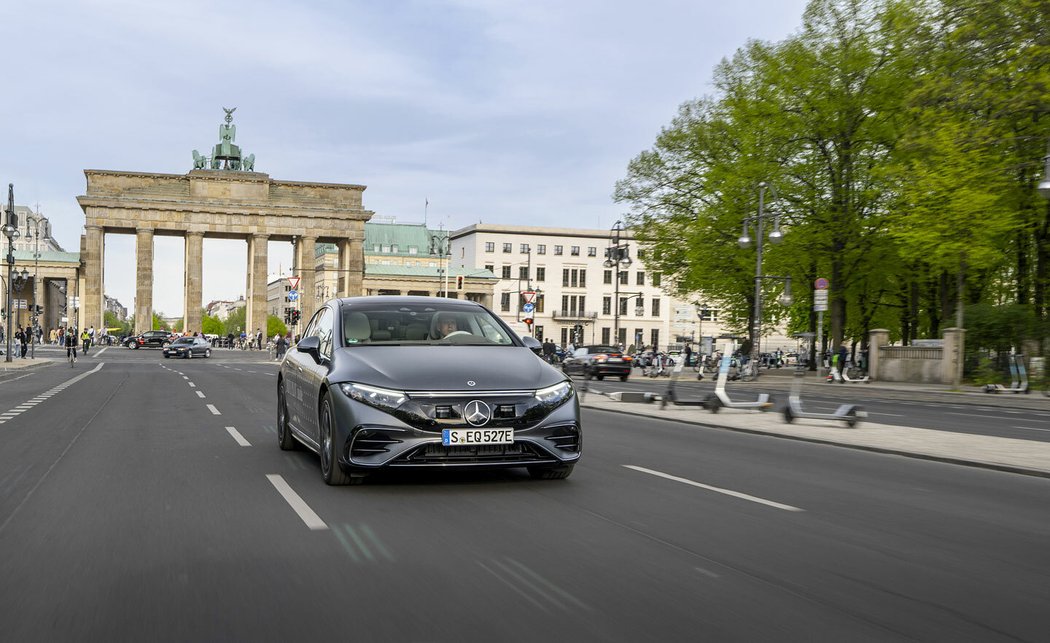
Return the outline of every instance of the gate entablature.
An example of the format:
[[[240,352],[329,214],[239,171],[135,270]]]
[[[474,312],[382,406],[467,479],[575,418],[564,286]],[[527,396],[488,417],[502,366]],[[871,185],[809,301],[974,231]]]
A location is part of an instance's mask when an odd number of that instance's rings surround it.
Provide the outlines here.
[[[98,170],[85,170],[87,191],[77,199],[85,213],[85,234],[82,244],[85,285],[81,300],[81,326],[102,327],[104,234],[108,232],[137,234],[136,330],[148,329],[152,321],[153,235],[173,235],[186,237],[186,264],[184,329],[200,331],[202,248],[203,237],[244,239],[249,243],[247,288],[249,329],[265,328],[267,287],[267,240],[297,241],[295,258],[303,292],[314,292],[314,244],[322,241],[340,246],[341,297],[362,293],[364,224],[374,213],[362,207],[363,185],[273,180],[265,173],[224,170],[195,169],[184,175]],[[315,304],[309,296],[302,301],[304,320],[309,319]]]

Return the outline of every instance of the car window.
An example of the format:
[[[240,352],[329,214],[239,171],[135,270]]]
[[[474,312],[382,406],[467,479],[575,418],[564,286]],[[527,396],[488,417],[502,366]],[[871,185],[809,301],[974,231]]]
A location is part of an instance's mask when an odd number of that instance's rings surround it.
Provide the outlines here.
[[[333,317],[331,309],[324,308],[314,324],[313,334],[318,337],[320,346],[319,352],[330,359],[332,355]]]
[[[172,343],[175,345],[189,345],[194,343],[194,340],[191,338],[179,338]]]
[[[517,340],[501,321],[485,309],[479,306],[448,304],[443,302],[411,304],[401,302],[381,303],[351,303],[342,308],[342,345],[351,346],[378,344],[470,344],[515,346]]]

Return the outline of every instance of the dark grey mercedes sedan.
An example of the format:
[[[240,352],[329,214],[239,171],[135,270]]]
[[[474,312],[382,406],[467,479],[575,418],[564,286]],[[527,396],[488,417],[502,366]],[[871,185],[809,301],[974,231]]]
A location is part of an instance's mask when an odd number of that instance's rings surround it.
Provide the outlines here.
[[[329,300],[309,321],[298,344],[284,357],[277,380],[279,448],[290,451],[301,444],[319,454],[323,480],[330,485],[357,484],[371,471],[396,468],[525,467],[534,478],[557,479],[569,477],[581,454],[582,438],[579,404],[571,380],[538,357],[540,343],[532,337],[519,338],[502,320],[478,303],[441,298],[384,296]]]

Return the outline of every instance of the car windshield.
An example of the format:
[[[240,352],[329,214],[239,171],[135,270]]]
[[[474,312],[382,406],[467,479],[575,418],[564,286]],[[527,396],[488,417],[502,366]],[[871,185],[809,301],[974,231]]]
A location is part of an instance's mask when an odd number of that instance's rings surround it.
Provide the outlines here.
[[[194,340],[193,338],[181,338],[174,341],[172,345],[189,345],[193,344]]]
[[[405,345],[433,345],[464,344],[517,346],[515,336],[496,317],[481,307],[440,304],[409,304],[391,303],[352,304],[343,307],[343,337],[345,346],[396,344]]]

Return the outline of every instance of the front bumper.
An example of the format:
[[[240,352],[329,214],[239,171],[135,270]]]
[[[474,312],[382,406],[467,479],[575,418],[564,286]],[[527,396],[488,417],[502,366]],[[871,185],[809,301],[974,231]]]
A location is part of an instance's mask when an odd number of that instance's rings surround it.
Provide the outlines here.
[[[340,462],[345,470],[367,471],[388,468],[498,468],[532,466],[555,466],[577,462],[582,453],[582,432],[578,399],[575,394],[543,417],[536,417],[535,407],[529,411],[529,398],[523,395],[499,397],[475,395],[465,392],[460,396],[436,399],[411,399],[404,407],[408,411],[394,415],[352,399],[333,386],[332,391]],[[441,431],[445,428],[473,428],[457,416],[464,405],[472,399],[482,399],[495,408],[516,408],[515,417],[495,418],[483,428],[514,428],[514,443],[505,445],[443,446]],[[448,412],[452,417],[438,419],[440,412]]]

